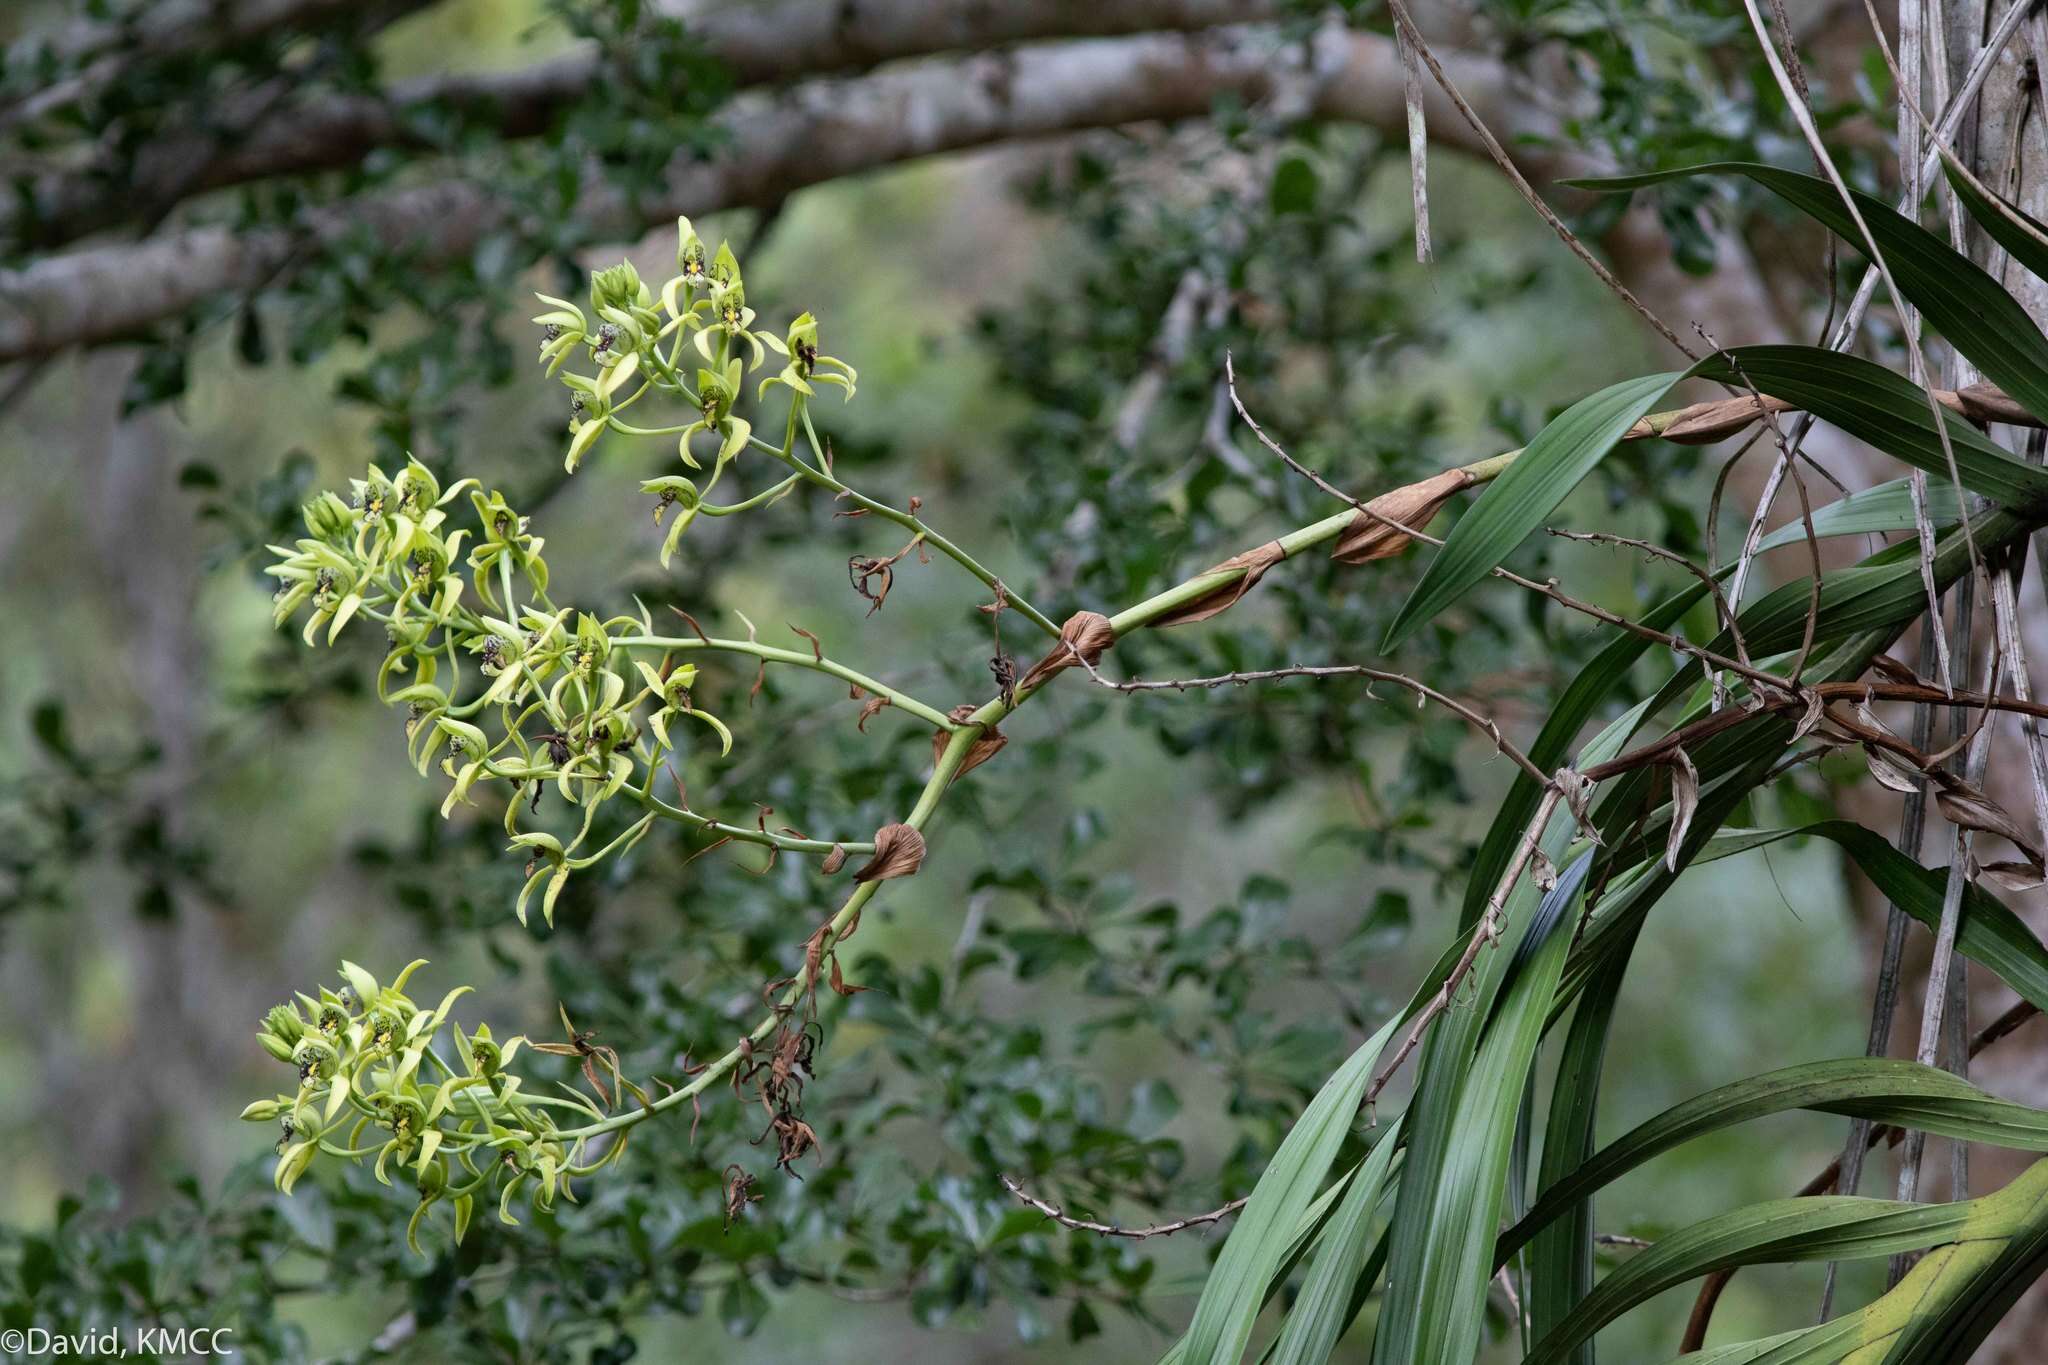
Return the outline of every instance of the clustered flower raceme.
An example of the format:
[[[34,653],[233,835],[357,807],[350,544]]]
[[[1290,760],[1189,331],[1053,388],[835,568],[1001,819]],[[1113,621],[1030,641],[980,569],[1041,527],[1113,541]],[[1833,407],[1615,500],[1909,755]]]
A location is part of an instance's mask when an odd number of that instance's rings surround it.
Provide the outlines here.
[[[679,738],[672,722],[681,716],[707,725],[729,754],[730,730],[690,700],[697,670],[652,646],[621,645],[621,638],[653,634],[647,614],[600,619],[552,604],[542,542],[496,492],[486,495],[467,479],[444,491],[430,471],[414,460],[394,479],[372,465],[349,501],[326,492],[303,509],[308,536],[291,547],[270,547],[280,559],[267,570],[283,582],[274,605],[279,625],[310,604],[304,635],[310,645],[323,623],[330,643],[359,616],[383,624],[390,646],[376,679],[381,699],[408,708],[409,754],[423,776],[436,759],[453,784],[442,807],[444,816],[483,784],[503,780],[513,788],[503,819],[513,848],[526,852],[532,866],[515,908],[523,923],[531,895],[544,885],[542,911],[549,921],[568,875],[636,842],[663,807],[652,790]],[[579,856],[600,807],[623,793],[647,807],[647,814],[605,848]],[[572,837],[520,829],[521,810],[535,811],[549,782],[583,817]],[[463,559],[467,529],[443,535],[447,505],[466,490],[477,517],[476,540]],[[476,664],[469,695],[463,695],[465,657]],[[656,654],[656,662],[632,657],[637,648]],[[472,588],[480,610],[463,603]]]
[[[414,961],[386,988],[355,963],[342,963],[343,984],[271,1009],[257,1038],[268,1053],[297,1070],[297,1090],[252,1103],[241,1114],[245,1120],[280,1123],[274,1184],[287,1195],[319,1155],[373,1162],[376,1178],[390,1186],[393,1172],[411,1171],[420,1200],[407,1229],[408,1246],[419,1253],[418,1231],[432,1206],[446,1199],[453,1210],[455,1241],[464,1238],[478,1201],[497,1187],[500,1219],[513,1224],[512,1199],[525,1190],[538,1208],[551,1207],[557,1195],[575,1200],[571,1179],[594,1173],[621,1155],[624,1133],[586,1162],[588,1140],[556,1124],[556,1110],[601,1123],[605,1116],[593,1102],[567,1087],[559,1097],[522,1094],[520,1078],[504,1070],[526,1039],[494,1040],[487,1024],[468,1034],[449,1018],[450,1008],[470,987],[456,986],[431,1010],[420,1008],[402,991],[422,961]],[[446,1060],[437,1046],[444,1026],[452,1033],[456,1062]]]
[[[705,245],[687,218],[678,218],[677,272],[656,294],[628,262],[594,274],[589,307],[599,320],[594,329],[582,308],[566,299],[539,295],[551,308],[533,319],[545,329],[539,358],[571,391],[570,439],[564,464],[572,473],[606,429],[633,435],[676,435],[680,459],[692,469],[703,470],[691,444],[702,435],[716,441],[712,471],[702,490],[687,476],[666,476],[644,482],[642,490],[658,496],[657,521],[672,506],[680,506],[661,549],[664,566],[728,464],[755,440],[753,422],[737,414],[747,372],[761,368],[770,350],[787,361],[781,370],[759,382],[755,402],[775,386],[789,389],[792,399],[782,448],[762,446],[788,458],[800,425],[823,462],[803,407],[819,383],[836,386],[850,399],[857,376],[851,365],[820,352],[818,322],[808,311],[795,318],[782,337],[752,329],[757,315],[748,305],[739,263],[727,242],[707,262]],[[652,392],[681,399],[697,416],[683,425],[652,430],[623,423],[618,415]],[[584,351],[597,372],[587,375],[563,368],[569,356]],[[697,353],[694,361],[682,353],[686,335]]]
[[[390,647],[376,677],[380,699],[407,708],[408,752],[423,776],[434,761],[451,781],[443,815],[493,781],[508,783],[504,829],[530,863],[515,909],[523,924],[535,890],[549,924],[568,876],[638,842],[655,818],[701,819],[654,796],[656,778],[677,748],[678,719],[703,723],[729,754],[733,738],[724,724],[692,702],[697,669],[672,657],[695,643],[656,637],[647,613],[603,619],[553,603],[542,541],[500,495],[467,478],[446,489],[415,459],[393,478],[372,465],[347,498],[325,492],[303,508],[307,537],[273,551],[278,626],[311,607],[302,635],[310,646],[323,626],[330,645],[359,618],[382,624]],[[567,467],[572,474],[604,431],[677,437],[681,461],[701,472],[692,441],[709,436],[717,445],[704,490],[680,475],[648,480],[657,518],[679,506],[660,553],[664,565],[696,514],[721,516],[775,501],[802,479],[840,490],[805,407],[821,383],[854,393],[854,369],[820,351],[817,319],[804,312],[779,337],[755,331],[738,264],[728,244],[711,257],[687,219],[680,220],[676,275],[656,295],[626,263],[593,276],[589,318],[578,305],[544,295],[542,362],[572,391]],[[624,1150],[623,1124],[601,1126],[617,1139],[586,1165],[584,1148],[597,1132],[557,1128],[555,1110],[604,1120],[585,1096],[527,1096],[502,1068],[525,1039],[496,1044],[485,1026],[472,1036],[452,1025],[460,1069],[443,1060],[433,1046],[462,987],[425,1012],[401,993],[417,962],[386,989],[354,964],[343,963],[344,986],[272,1010],[259,1037],[265,1049],[298,1069],[299,1090],[250,1105],[244,1117],[283,1123],[275,1182],[286,1193],[319,1154],[368,1160],[387,1184],[392,1166],[414,1171],[421,1200],[407,1233],[411,1247],[430,1206],[449,1199],[459,1242],[491,1181],[499,1181],[501,1218],[523,1186],[542,1207]],[[704,502],[726,467],[751,444],[791,466],[785,481],[732,507]],[[778,387],[790,395],[783,445],[767,445],[740,414],[746,376],[772,351],[787,362],[755,387],[755,405]],[[650,1101],[619,1073],[615,1054],[569,1027],[569,1043],[525,1045],[576,1057],[607,1109],[619,1090]],[[695,419],[650,432],[617,415],[656,390],[682,399]],[[520,828],[521,812],[537,813],[549,784],[582,816],[573,836]],[[615,798],[639,804],[646,812],[604,846],[585,853],[598,811]],[[787,1102],[776,1113],[785,1159],[806,1129]],[[466,492],[476,526],[448,531],[448,507]],[[595,373],[566,368],[580,351]],[[815,464],[795,454],[801,429]],[[609,1062],[612,1090],[597,1075],[599,1058]]]

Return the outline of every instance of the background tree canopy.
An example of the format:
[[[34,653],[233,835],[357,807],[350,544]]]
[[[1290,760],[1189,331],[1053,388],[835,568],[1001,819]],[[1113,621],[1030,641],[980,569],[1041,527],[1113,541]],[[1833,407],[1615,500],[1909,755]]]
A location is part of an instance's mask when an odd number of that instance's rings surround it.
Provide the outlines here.
[[[1340,1307],[1334,1360],[1541,1357],[1586,1290],[1644,1300],[1598,1339],[1612,1360],[1677,1355],[1707,1259],[1676,1259],[1701,1221],[1796,1194],[1844,1151],[1847,1115],[1937,1133],[1917,1194],[1976,1228],[1847,1259],[1838,1308],[1895,1300],[1884,1255],[1936,1246],[1916,1275],[1988,1245],[2016,1297],[2039,1273],[2040,891],[1954,877],[1956,968],[1933,966],[1952,822],[1982,833],[1977,861],[2025,863],[2038,747],[2011,712],[1982,731],[1995,756],[1969,769],[1970,714],[1913,691],[1936,677],[1924,586],[1946,592],[1956,687],[2000,690],[1985,650],[2048,649],[2038,577],[2010,568],[2028,543],[2045,383],[2021,324],[2048,300],[2038,241],[1965,188],[1925,196],[1923,238],[1954,234],[1993,295],[1880,289],[1850,352],[1904,388],[1831,371],[1797,402],[1794,361],[1835,327],[1865,274],[1802,121],[1846,186],[1895,202],[1926,147],[1861,4],[1746,0],[1459,0],[1414,6],[1432,76],[1382,3],[1296,0],[87,0],[0,15],[0,1326],[123,1330],[153,1322],[231,1327],[249,1360],[865,1360],[912,1350],[948,1359],[1237,1357],[1197,1348],[1237,1284],[1254,1345]],[[1619,772],[1586,818],[1603,843],[1531,871],[1510,918],[1570,927],[1481,956],[1434,1041],[1361,1113],[1357,1056],[1480,919],[1539,798],[1516,759],[1565,715],[1538,778],[1653,695],[1670,724],[1765,694],[1738,670],[1695,697],[1683,649],[1638,638],[1542,593],[1487,582],[1433,614],[1403,606],[1440,586],[1439,551],[1345,563],[1318,546],[1274,566],[1230,609],[1171,629],[1129,630],[1099,667],[1071,668],[952,786],[915,875],[817,938],[878,837],[917,808],[950,729],[1027,677],[1076,612],[1112,615],[1346,506],[1504,452],[1544,449],[1589,393],[1686,362],[1574,253],[1601,261],[1683,347],[1745,347],[1642,409],[1739,408],[1723,445],[1634,412],[1487,562],[1746,663],[1799,651],[1814,684],[1870,676],[1878,696],[1813,760],[1717,789],[1711,736]],[[507,845],[504,791],[443,811],[447,780],[420,781],[452,732],[377,704],[391,641],[371,606],[329,649],[272,624],[273,547],[370,466],[438,491],[466,477],[545,535],[541,593],[604,619],[788,651],[793,667],[710,649],[679,701],[654,677],[676,752],[644,775],[697,821],[593,808],[588,846],[619,851],[552,884],[548,849]],[[457,1237],[405,1176],[387,1187],[366,1162],[320,1159],[285,1197],[272,1184],[294,1133],[235,1121],[251,1097],[294,1083],[252,1037],[291,993],[431,960],[405,988],[521,1052],[526,1093],[652,1103],[729,1049],[831,949],[772,1092],[747,1056],[573,1189],[497,1216],[495,1185]],[[1368,1181],[1432,1169],[1431,1123],[1455,1130],[1416,1079],[1549,962],[1518,1071],[1498,1063],[1505,1205],[1472,1218],[1484,1258],[1581,1160],[1657,1114],[1725,1086],[1697,1140],[1602,1173],[1598,1199],[1407,1337],[1236,1204],[1301,1150],[1281,1150],[1331,1107],[1322,1228],[1386,1225],[1394,1262],[1418,1217]],[[611,393],[573,396],[531,363],[544,293],[589,316],[569,371],[638,346],[623,258],[657,326],[680,217],[742,262],[751,325],[794,358],[576,440]],[[1999,0],[1880,6],[1932,118],[1980,75],[1956,148],[1994,193],[2047,217],[2040,21]],[[676,433],[699,415],[797,452],[785,394],[755,396],[786,363],[813,374],[790,319],[809,313],[812,342],[858,370],[858,396],[818,389],[817,465],[742,515],[696,515]],[[1772,1241],[1712,1309],[1713,1344],[1806,1329],[1858,1225],[1799,1224],[1810,1202],[1725,1234]],[[1875,1052],[1910,1057],[1923,997],[1949,1000],[1940,1062],[2010,1103],[1863,1070],[1769,1077],[1871,1049],[1872,979],[1911,1001]],[[1791,635],[1722,638],[1714,590],[1640,541],[1719,570],[1762,500],[1777,545],[1740,572]],[[1818,611],[1801,641],[1817,566],[1884,580],[1892,612],[1839,679],[1845,627]],[[1396,681],[1293,674],[1254,685],[1125,691],[1106,684],[1369,664],[1493,718],[1509,744]],[[1802,476],[1774,479],[1752,392],[1824,416]],[[1893,840],[1911,753],[1956,741],[1924,848]],[[1973,1358],[2031,1360],[2048,1304],[2036,1289]],[[1593,194],[1563,180],[1748,162],[1798,174],[1686,177]],[[734,462],[718,497],[767,495],[783,472],[757,450]],[[582,811],[533,780],[531,828],[573,836]],[[1863,1192],[1890,1195],[1918,1138],[1873,1156]],[[1429,261],[1418,262],[1414,151],[1425,146]],[[1647,921],[1561,915],[1663,901]],[[1924,308],[1934,370],[1917,373],[1909,343]],[[1510,167],[1559,214],[1556,232],[1523,201]],[[1917,388],[1940,389],[1961,418],[1937,425]],[[887,693],[803,665],[845,660]]]

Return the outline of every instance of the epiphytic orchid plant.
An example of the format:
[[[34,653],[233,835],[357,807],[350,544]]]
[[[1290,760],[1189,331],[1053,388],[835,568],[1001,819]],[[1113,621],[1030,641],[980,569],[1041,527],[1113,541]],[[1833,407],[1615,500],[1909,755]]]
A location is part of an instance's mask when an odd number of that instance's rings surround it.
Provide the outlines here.
[[[1512,761],[1517,775],[1476,856],[1458,928],[1434,967],[1303,1112],[1240,1213],[1173,1361],[1239,1361],[1266,1304],[1296,1286],[1270,1358],[1321,1361],[1375,1300],[1375,1361],[1470,1360],[1502,1273],[1531,1362],[1578,1361],[1601,1325],[1672,1283],[1756,1261],[1928,1251],[1895,1290],[1819,1327],[1698,1360],[1956,1359],[2048,1257],[2048,1163],[1992,1195],[1940,1205],[1834,1197],[1754,1205],[1670,1234],[1595,1283],[1590,1198],[1617,1176],[1694,1134],[1791,1107],[1854,1115],[1864,1142],[1891,1125],[2048,1152],[2048,1117],[1923,1064],[1864,1057],[1798,1065],[1697,1097],[1599,1148],[1592,1117],[1615,998],[1650,910],[1693,865],[1800,833],[1832,839],[1944,948],[1974,959],[2014,988],[2028,1012],[2048,1004],[2048,952],[1987,889],[2041,880],[2046,807],[2029,826],[1984,793],[1981,724],[1960,767],[1888,727],[1873,709],[1892,702],[2041,717],[2010,650],[1976,676],[1914,670],[1886,657],[1941,592],[2010,581],[2028,536],[2048,522],[2048,473],[1992,440],[1991,423],[2039,427],[2048,416],[2048,340],[1995,280],[1903,214],[1815,178],[1763,166],[1727,165],[1840,234],[1990,382],[1949,391],[1833,350],[1788,345],[1714,350],[1683,371],[1628,380],[1582,399],[1527,444],[1360,503],[1317,479],[1344,506],[1113,614],[1077,609],[1058,626],[920,518],[840,481],[810,411],[821,385],[853,393],[854,370],[822,353],[817,319],[757,331],[737,259],[681,223],[676,275],[656,290],[624,264],[595,276],[588,307],[548,298],[541,358],[571,391],[570,470],[608,435],[673,441],[690,474],[649,479],[667,562],[696,518],[762,512],[809,486],[903,528],[910,543],[849,567],[872,610],[911,549],[938,551],[1049,637],[1042,659],[1019,673],[998,656],[995,697],[947,711],[811,649],[658,631],[647,613],[606,618],[554,603],[540,540],[502,497],[461,482],[445,490],[417,463],[306,507],[307,539],[278,551],[279,621],[310,607],[306,640],[368,621],[388,633],[379,696],[405,708],[413,757],[448,780],[445,808],[500,799],[509,845],[531,861],[513,912],[550,918],[565,881],[670,823],[818,861],[824,877],[858,856],[852,889],[809,938],[752,1031],[653,1093],[585,1032],[537,1047],[579,1058],[592,1094],[536,1095],[507,1069],[521,1043],[464,1033],[451,1017],[460,987],[429,1010],[349,964],[340,985],[272,1011],[262,1041],[298,1081],[247,1116],[283,1124],[276,1180],[286,1190],[322,1154],[411,1173],[420,1195],[411,1233],[445,1200],[460,1238],[481,1199],[553,1201],[622,1156],[631,1128],[691,1105],[713,1084],[752,1085],[786,1168],[815,1147],[799,1101],[820,1037],[819,986],[849,994],[837,953],[883,882],[919,871],[928,830],[954,781],[999,753],[1002,721],[1065,673],[1117,691],[1216,686],[1307,674],[1379,681],[1451,710]],[[1450,501],[1483,490],[1443,541],[1385,642],[1392,650],[1491,577],[1591,618],[1609,638],[1525,749],[1477,709],[1395,670],[1343,664],[1140,684],[1103,675],[1105,653],[1136,630],[1201,622],[1228,610],[1287,559],[1321,549],[1358,566],[1404,552]],[[1689,567],[1694,584],[1630,617],[1516,574],[1502,563],[1621,442],[1713,441],[1764,423],[1791,478],[1800,476],[1782,421],[1826,422],[1918,471],[1753,533],[1734,563]],[[931,732],[930,774],[912,808],[864,839],[803,837],[694,812],[662,779],[679,747],[733,740],[691,697],[692,656],[709,651],[829,674]],[[1889,784],[1931,793],[1958,832],[1961,857],[1944,871],[1843,820],[1778,830],[1728,827],[1749,796],[1793,766],[1846,749]],[[2048,278],[2048,235],[1960,179],[1957,196],[2016,260]],[[1757,553],[1805,544],[1813,573],[1744,603],[1743,581]],[[1676,659],[1657,691],[1581,736],[1654,647]],[[1821,572],[1819,540],[1881,531],[1906,537],[1849,569]],[[1548,1032],[1562,1039],[1538,1161],[1526,1137]],[[787,473],[735,502],[710,500],[738,462],[773,462]],[[568,838],[521,826],[548,793],[578,814]],[[1657,410],[1687,379],[1721,382],[1727,398]],[[1412,1057],[1415,1089],[1398,1115],[1381,1112],[1389,1082]],[[624,830],[593,848],[595,815],[613,801],[633,812]],[[727,1172],[728,1219],[759,1197],[752,1175]],[[680,410],[670,426],[626,421],[650,395]],[[1030,1206],[1077,1229],[1101,1229],[1013,1186]],[[1969,836],[2003,841],[2012,856],[1974,860]],[[466,493],[477,525],[449,531],[447,510]],[[1629,192],[1669,175],[1598,185]]]

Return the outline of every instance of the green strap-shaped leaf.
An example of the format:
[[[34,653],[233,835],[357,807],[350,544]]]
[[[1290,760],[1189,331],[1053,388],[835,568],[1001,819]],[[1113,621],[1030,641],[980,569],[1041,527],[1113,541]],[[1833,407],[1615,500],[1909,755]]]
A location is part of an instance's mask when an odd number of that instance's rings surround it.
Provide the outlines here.
[[[1579,401],[1546,425],[1460,519],[1389,627],[1381,649],[1391,651],[1419,625],[1430,619],[1481,580],[1524,540],[1607,454],[1631,426],[1650,412],[1687,372],[1638,377],[1607,387]]]
[[[1875,448],[1948,483],[1949,468],[1939,434],[1945,430],[1955,458],[1957,476],[1966,489],[2002,504],[2035,507],[2048,497],[2048,471],[2013,457],[1953,411],[1932,408],[1923,389],[1882,365],[1858,357],[1809,346],[1771,345],[1746,347],[1710,356],[1698,367],[1699,376],[1741,387],[1746,381],[1763,394],[1783,400]],[[1942,413],[1942,427],[1936,428],[1934,411]]]
[[[1338,1208],[1333,1212],[1316,1247],[1310,1273],[1294,1303],[1268,1361],[1273,1365],[1318,1365],[1328,1357],[1354,1315],[1355,1288],[1368,1267],[1371,1228],[1399,1142],[1398,1118],[1373,1148],[1352,1179]]]
[[[1751,1342],[1730,1344],[1684,1355],[1677,1365],[1962,1365],[2020,1295],[2034,1284],[2048,1263],[2048,1162],[2038,1162],[2003,1190],[1973,1202],[1976,1213],[1959,1237],[1924,1255],[1894,1289],[1874,1302],[1822,1325]]]
[[[1933,1205],[1833,1196],[1770,1201],[1710,1218],[1668,1235],[1612,1272],[1558,1329],[1537,1343],[1523,1365],[1561,1365],[1573,1348],[1630,1308],[1668,1288],[1716,1270],[1759,1263],[1869,1258],[1970,1239],[2012,1236],[2034,1209],[2048,1183],[2048,1163],[2037,1163],[2005,1190],[1974,1201]]]
[[[1458,1140],[1463,1098],[1482,1038],[1496,1018],[1493,1007],[1515,966],[1524,962],[1519,947],[1513,957],[1499,947],[1480,955],[1459,1007],[1437,1018],[1423,1046],[1416,1071],[1416,1086],[1404,1118],[1407,1152],[1388,1241],[1389,1281],[1405,1286],[1399,1302],[1381,1317],[1374,1360],[1411,1360],[1419,1323],[1415,1297],[1405,1288],[1420,1283],[1422,1266],[1434,1255],[1433,1222],[1452,1145]],[[1505,942],[1520,943],[1542,927],[1533,880],[1525,875],[1513,889],[1506,905]],[[1598,763],[1615,754],[1634,724],[1627,716],[1587,743],[1580,756],[1583,764]],[[1568,816],[1558,813],[1541,836],[1541,851],[1554,862],[1561,860],[1576,828]],[[1484,1249],[1470,1270],[1479,1275],[1482,1291],[1487,1274]],[[1441,982],[1451,963],[1440,958],[1434,980]],[[1463,946],[1460,941],[1446,951],[1452,961]],[[1501,1184],[1496,1180],[1493,1197],[1498,1200]],[[1535,940],[1549,947],[1548,936]],[[1519,1085],[1511,1098],[1519,1100]]]
[[[1711,856],[1723,857],[1788,838],[1809,835],[1825,838],[1837,844],[1857,865],[1860,871],[1894,904],[1931,929],[1937,924],[1949,872],[1946,867],[1927,868],[1873,831],[1847,820],[1824,820],[1800,826],[1733,833],[1716,840]],[[2048,1012],[2048,950],[2023,920],[1979,884],[1966,882],[1956,948],[1993,972],[2018,995]]]
[[[1262,1175],[1207,1280],[1181,1349],[1180,1359],[1192,1365],[1235,1365],[1243,1354],[1275,1268],[1288,1256],[1300,1218],[1316,1197],[1357,1113],[1376,1061],[1402,1016],[1394,1017],[1363,1044],[1323,1086],[1289,1132]]]
[[[2041,239],[2048,236],[2048,228],[2002,197],[1995,203],[1955,173],[1954,168],[1945,164],[1944,168],[1956,196],[1975,222],[1999,245],[2007,250],[2016,261],[2038,278],[2048,281],[2048,244]],[[2013,221],[2014,216],[2031,227],[2031,232]]]
[[[1816,538],[1904,532],[1915,529],[1909,478],[1899,478],[1857,491],[1813,511],[1813,527]],[[1944,480],[1928,483],[1925,508],[1932,524],[1941,528],[1961,520],[1961,504],[1951,484]],[[1801,520],[1792,520],[1759,541],[1759,553],[1803,542],[1807,533]]]
[[[1491,1278],[1490,1253],[1499,1221],[1507,1167],[1520,1103],[1571,939],[1570,929],[1592,860],[1589,852],[1574,860],[1528,919],[1493,1007],[1480,1030],[1475,1056],[1448,1105],[1432,1172],[1411,1152],[1396,1208],[1388,1275],[1400,1293],[1382,1309],[1373,1359],[1384,1365],[1471,1359],[1484,1323],[1484,1297]],[[1456,1046],[1455,1013],[1440,1018],[1430,1041]],[[1423,1085],[1431,1083],[1432,1058],[1424,1058]],[[1437,1050],[1433,1065],[1444,1066],[1444,1049]]]
[[[2048,1151],[2048,1112],[1995,1098],[1948,1072],[1898,1059],[1857,1057],[1800,1064],[1741,1080],[1694,1097],[1650,1119],[1599,1152],[1546,1191],[1524,1219],[1500,1238],[1495,1265],[1503,1263],[1536,1233],[1589,1194],[1657,1156],[1698,1136],[1760,1117],[1800,1109],[1844,1115],[2022,1150]]]
[[[1587,982],[1574,1011],[1559,1059],[1544,1136],[1536,1204],[1522,1220],[1526,1225],[1536,1210],[1556,1205],[1560,1213],[1539,1227],[1528,1266],[1526,1289],[1532,1334],[1539,1340],[1561,1323],[1593,1287],[1593,1225],[1590,1199],[1557,1194],[1562,1181],[1584,1164],[1594,1151],[1594,1126],[1610,1026],[1632,950],[1633,942],[1620,945]],[[1575,1353],[1573,1365],[1592,1365],[1593,1349],[1588,1342]]]
[[[1855,203],[1902,295],[1977,368],[2033,414],[2048,414],[2048,342],[2025,309],[1984,270],[1949,246],[1945,240],[1875,199],[1857,192]],[[1629,191],[1675,179],[1706,175],[1742,175],[1824,225],[1857,251],[1868,255],[1867,245],[1831,182],[1820,178],[1755,163],[1723,162],[1617,178],[1572,180],[1565,183],[1600,191]]]

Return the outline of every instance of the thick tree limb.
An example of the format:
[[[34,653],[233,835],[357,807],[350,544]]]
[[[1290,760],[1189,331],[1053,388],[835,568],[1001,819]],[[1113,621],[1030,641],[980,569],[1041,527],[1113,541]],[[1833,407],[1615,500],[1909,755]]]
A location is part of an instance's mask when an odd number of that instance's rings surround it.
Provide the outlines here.
[[[55,168],[30,180],[16,202],[0,205],[0,237],[49,248],[123,221],[137,201],[154,203],[267,178],[349,167],[380,148],[432,146],[421,132],[429,114],[487,120],[502,138],[517,139],[543,134],[574,102],[601,94],[607,76],[601,55],[584,50],[511,71],[434,76],[397,84],[382,96],[333,94],[248,124],[245,136],[229,147],[200,133],[148,148],[132,166],[107,162],[88,168]],[[1001,4],[962,4],[957,0],[783,0],[715,9],[692,22],[707,54],[724,64],[736,87],[747,88],[860,69],[903,58],[978,51],[1024,41],[1190,31],[1273,18],[1280,0],[1008,0]],[[292,0],[300,10],[334,0]],[[404,0],[412,8],[432,0]]]
[[[1285,41],[1277,30],[1251,25],[1202,32],[1034,45],[1009,52],[926,62],[853,79],[810,81],[781,94],[742,97],[726,116],[730,145],[713,161],[677,158],[660,192],[632,201],[610,184],[593,182],[576,207],[576,226],[592,240],[627,240],[674,216],[773,203],[806,186],[929,155],[1088,129],[1202,116],[1218,96],[1263,99],[1288,64],[1275,60]],[[520,207],[473,184],[446,182],[329,205],[310,211],[296,229],[193,228],[138,243],[89,248],[0,273],[0,363],[128,337],[215,296],[266,288],[327,243],[358,232],[426,267],[461,258],[491,230],[513,221]],[[1390,41],[1378,35],[1325,31],[1312,64],[1312,113],[1398,132],[1407,126],[1400,68]],[[1513,133],[1528,115],[1509,95],[1496,62],[1468,57],[1447,62],[1490,122]],[[1434,123],[1455,147],[1457,131],[1447,116]]]
[[[0,57],[0,75],[37,70],[46,63],[83,64],[75,74],[11,98],[0,98],[0,132],[101,92],[117,81],[139,60],[156,60],[230,46],[286,29],[319,27],[362,13],[364,0],[153,0],[116,19],[78,21],[49,32],[32,34],[10,45]],[[390,14],[423,8],[436,0],[386,0],[378,7]]]

